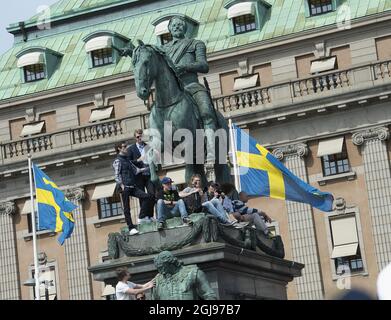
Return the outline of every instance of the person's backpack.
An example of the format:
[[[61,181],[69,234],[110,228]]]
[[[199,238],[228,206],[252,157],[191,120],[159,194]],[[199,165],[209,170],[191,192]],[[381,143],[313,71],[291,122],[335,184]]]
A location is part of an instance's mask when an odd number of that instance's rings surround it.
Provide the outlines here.
[[[201,196],[197,193],[195,193],[183,198],[182,198],[186,206],[186,207],[188,214],[196,213],[202,212],[202,201]]]

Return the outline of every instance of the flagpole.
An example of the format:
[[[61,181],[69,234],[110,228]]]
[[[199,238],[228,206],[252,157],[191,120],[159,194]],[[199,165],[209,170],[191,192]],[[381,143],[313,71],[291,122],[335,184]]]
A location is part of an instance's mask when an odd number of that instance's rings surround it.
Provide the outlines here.
[[[33,189],[32,167],[32,163],[31,156],[29,153],[28,158],[29,174],[30,186],[31,208],[31,219],[33,238],[33,244],[34,266],[34,270],[35,288],[34,286],[36,300],[40,300],[40,293],[39,272],[39,268],[38,261],[36,232],[35,213],[35,207]]]
[[[231,146],[232,158],[234,170],[234,177],[235,187],[238,192],[242,191],[241,190],[240,182],[239,177],[239,172],[237,164],[236,153],[236,146],[235,142],[233,129],[232,120],[233,119],[229,118],[229,126],[230,142]]]

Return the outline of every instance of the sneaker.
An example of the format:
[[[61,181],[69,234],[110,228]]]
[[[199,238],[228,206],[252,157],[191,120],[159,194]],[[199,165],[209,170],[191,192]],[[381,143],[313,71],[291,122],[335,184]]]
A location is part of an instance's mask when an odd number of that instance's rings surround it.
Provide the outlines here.
[[[149,223],[150,221],[149,217],[144,217],[146,218],[139,218],[138,220],[139,224],[144,223]]]
[[[228,221],[224,223],[221,224],[224,226],[233,226],[237,223],[234,221]]]
[[[186,217],[182,219],[183,223],[190,225],[189,226],[193,225],[193,221]]]
[[[159,231],[164,229],[164,223],[163,222],[159,222],[157,226],[157,230]]]
[[[129,234],[130,236],[138,234],[139,232],[137,229],[133,228],[129,231]]]
[[[265,236],[270,239],[271,239],[275,238],[275,234],[274,236],[273,233],[269,231],[267,235]]]
[[[248,226],[249,222],[238,222],[234,224],[234,227],[238,229],[244,228],[244,227]]]

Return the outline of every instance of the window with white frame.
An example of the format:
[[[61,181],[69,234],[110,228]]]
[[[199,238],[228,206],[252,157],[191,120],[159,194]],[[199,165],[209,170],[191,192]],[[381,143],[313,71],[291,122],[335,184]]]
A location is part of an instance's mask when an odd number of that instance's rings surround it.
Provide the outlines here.
[[[56,274],[56,270],[55,266],[51,265],[53,266],[48,266],[43,268],[39,268],[39,276],[40,288],[39,286],[40,298],[42,300],[57,300],[57,287]],[[35,271],[33,268],[32,273],[32,279],[34,279]],[[35,290],[33,290],[33,295],[34,299],[36,298],[35,294]]]
[[[317,157],[321,158],[322,164],[323,176],[331,176],[349,172],[351,171],[345,142],[344,137],[335,138],[321,141],[320,140],[318,147],[318,152]]]
[[[91,50],[91,55],[92,63],[93,67],[96,67],[108,65],[113,63],[113,52],[112,48],[102,48],[104,49],[100,49],[92,51]]]
[[[100,220],[119,216],[123,214],[123,209],[121,201],[120,196],[116,191],[116,182],[102,184],[96,186],[93,195],[91,199],[97,201],[99,218]]]
[[[37,47],[29,47],[16,54],[17,62],[17,66],[21,71],[22,77],[22,82],[27,83],[38,81],[44,79],[49,79],[56,70],[59,63],[63,55],[47,48]]]
[[[232,20],[234,26],[234,30],[235,34],[239,34],[251,31],[256,30],[256,20],[254,15],[252,14],[248,14],[237,17],[234,17]]]
[[[30,199],[26,199],[25,203],[22,210],[21,214],[27,216],[27,220],[28,230],[29,233],[32,233],[32,222],[31,205],[31,201]],[[45,229],[39,229],[38,217],[37,210],[37,203],[35,199],[34,198],[35,210],[35,221],[36,229],[37,231],[41,231]]]
[[[332,0],[308,0],[308,4],[310,9],[310,15],[313,16],[322,14],[327,13],[333,11],[333,5]]]
[[[24,71],[24,76],[25,82],[32,82],[41,80],[45,78],[46,77],[45,72],[44,64],[32,64],[34,65],[29,65],[24,67],[23,69]]]
[[[241,2],[234,4],[228,8],[228,18],[232,20],[233,26],[234,34],[239,34],[255,30],[257,29],[256,12],[256,2],[249,1],[247,2]]]
[[[118,50],[114,50],[114,48],[130,48],[130,39],[125,37],[120,34],[110,31],[104,30],[96,31],[83,38],[83,40],[85,43],[85,50],[88,56],[89,64],[89,68],[94,68],[108,65],[118,63],[121,58],[121,56]]]
[[[111,197],[107,198],[98,199],[98,205],[99,219],[105,219],[113,217],[120,216],[123,214],[123,210],[120,197],[117,193]]]
[[[364,271],[364,263],[361,255],[360,244],[358,233],[356,216],[353,214],[348,215],[338,215],[329,219],[330,233],[331,231],[332,249],[331,258],[334,262],[336,274],[343,274],[347,268],[351,274]]]

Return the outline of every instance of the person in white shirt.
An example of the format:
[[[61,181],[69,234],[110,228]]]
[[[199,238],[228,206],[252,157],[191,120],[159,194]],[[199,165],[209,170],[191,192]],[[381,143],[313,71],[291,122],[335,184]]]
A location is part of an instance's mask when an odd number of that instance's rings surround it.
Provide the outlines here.
[[[128,281],[131,276],[127,269],[119,269],[116,271],[119,282],[116,286],[116,296],[117,300],[134,300],[134,296],[140,293],[143,293],[148,290],[154,287],[155,283],[154,279],[142,285],[138,284]]]

